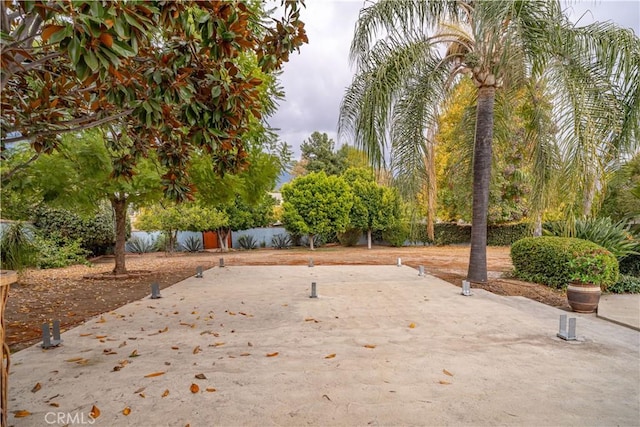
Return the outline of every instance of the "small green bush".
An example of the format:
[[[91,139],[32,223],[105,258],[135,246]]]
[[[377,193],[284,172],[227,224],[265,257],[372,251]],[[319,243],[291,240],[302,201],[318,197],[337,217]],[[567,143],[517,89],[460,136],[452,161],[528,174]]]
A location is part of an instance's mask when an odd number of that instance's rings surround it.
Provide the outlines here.
[[[409,228],[407,224],[402,222],[397,222],[382,232],[383,240],[395,247],[400,247],[404,245],[409,237]]]
[[[152,237],[148,237],[134,236],[127,243],[127,248],[130,252],[140,254],[153,252],[157,250],[157,240]]]
[[[56,235],[45,237],[38,235],[34,239],[34,244],[38,247],[40,254],[38,263],[40,268],[44,269],[53,268],[59,268],[77,264],[88,264],[86,257],[90,255],[90,252],[82,247],[82,243],[80,239],[72,240],[68,240]]]
[[[437,245],[463,244],[470,243],[471,239],[471,226],[467,225],[461,225],[454,223],[439,223],[434,225],[434,235],[435,239],[434,243]]]
[[[362,235],[362,231],[358,229],[350,229],[341,233],[337,233],[337,238],[340,244],[343,246],[349,247],[357,245],[359,240]]]
[[[238,245],[239,245],[241,249],[250,250],[256,249],[257,247],[257,243],[255,238],[251,235],[243,235],[238,238]]]
[[[640,278],[628,275],[621,274],[619,280],[615,284],[608,287],[607,290],[609,292],[618,294],[623,293],[640,293]]]
[[[191,236],[187,238],[181,246],[183,247],[185,251],[193,253],[199,252],[203,250],[203,248],[202,243],[200,239],[194,236]]]
[[[511,224],[505,224],[489,225],[487,228],[487,246],[510,246],[515,242],[523,238],[532,236],[532,229],[530,223],[515,223]]]
[[[604,290],[618,281],[619,272],[617,260],[610,252],[595,243],[580,239],[549,236],[524,238],[514,243],[511,248],[511,256],[515,272],[515,276],[523,280],[539,283],[555,288],[562,289],[580,272],[578,264],[591,266],[587,273],[592,274],[597,270],[595,283],[599,283]],[[588,260],[585,262],[574,262],[572,267],[572,260]]]
[[[620,273],[626,275],[633,276],[640,279],[640,255],[629,255],[619,260]]]
[[[273,236],[271,241],[272,245],[275,249],[287,249],[291,247],[292,245],[292,240],[290,236],[286,233],[281,233]]]

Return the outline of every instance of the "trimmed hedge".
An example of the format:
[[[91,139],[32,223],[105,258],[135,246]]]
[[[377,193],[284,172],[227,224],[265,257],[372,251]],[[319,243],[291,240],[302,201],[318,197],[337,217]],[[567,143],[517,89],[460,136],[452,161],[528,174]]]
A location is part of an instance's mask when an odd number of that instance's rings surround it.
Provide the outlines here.
[[[411,242],[416,243],[433,244],[441,246],[456,244],[469,244],[471,240],[471,225],[462,225],[455,223],[436,223],[434,226],[434,242],[427,238],[426,225],[413,223],[411,238]],[[515,223],[509,224],[488,225],[487,230],[487,246],[508,246],[521,239],[532,235],[531,226],[527,223]]]
[[[537,283],[541,283],[554,288],[565,289],[573,272],[570,265],[570,261],[575,258],[592,256],[597,267],[601,272],[599,281],[603,290],[617,282],[619,275],[618,260],[608,251],[595,243],[580,239],[548,236],[524,238],[514,243],[511,248],[511,256],[515,271],[515,276],[523,280]]]
[[[342,246],[350,247],[358,244],[359,240],[363,233],[360,229],[350,229],[348,231],[342,232],[337,233],[337,238],[339,242]]]

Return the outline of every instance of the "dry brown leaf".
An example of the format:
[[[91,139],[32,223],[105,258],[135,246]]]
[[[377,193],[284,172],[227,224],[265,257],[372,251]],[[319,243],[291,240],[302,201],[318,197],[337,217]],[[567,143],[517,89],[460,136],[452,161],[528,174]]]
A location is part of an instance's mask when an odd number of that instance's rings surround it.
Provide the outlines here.
[[[83,337],[91,336],[94,334],[88,333],[84,333],[86,334],[81,334],[78,336]]]
[[[305,322],[315,321],[315,319],[313,318],[305,318]]]
[[[275,357],[279,355],[279,352],[273,352],[275,353],[270,353],[266,354],[266,357]]]
[[[49,406],[55,407],[59,407],[60,406],[59,403],[55,402],[51,402],[50,404],[49,402]]]
[[[209,392],[213,392],[217,391],[216,389],[212,387],[210,387],[206,388],[206,391]]]
[[[202,380],[207,379],[205,375],[201,373],[197,374],[195,376],[196,379],[200,379]]]
[[[131,354],[128,356],[131,358],[138,357],[139,355],[137,351],[137,349],[135,350],[133,350]]]
[[[416,327],[416,324],[412,322],[413,323],[410,323],[408,327],[413,329],[414,328]]]
[[[366,348],[371,349],[377,348],[376,347],[376,345],[368,344],[367,344],[363,346]]]
[[[193,383],[192,383],[190,387],[190,391],[195,394],[199,392],[199,386],[197,384]]]
[[[239,314],[245,316],[249,316],[247,314],[243,312],[239,312]]]
[[[193,349],[193,354],[196,354],[202,351],[199,345],[197,346]]]
[[[139,393],[139,396],[143,398],[146,398],[146,395],[143,393]]]
[[[98,407],[94,405],[93,405],[89,415],[92,419],[95,419],[99,417],[101,413]]]
[[[13,412],[15,418],[22,418],[28,416],[32,414],[28,411],[26,410],[19,410]]]
[[[169,391],[167,388],[162,394],[161,397],[163,398],[168,396],[170,392]]]
[[[156,372],[149,374],[148,374],[143,377],[148,378],[164,375],[166,373],[163,371],[159,371],[161,372]]]
[[[35,384],[35,385],[31,390],[32,393],[35,393],[41,389],[41,385],[39,382]]]
[[[234,316],[237,314],[234,312],[229,311],[228,314]]]
[[[123,414],[123,415],[127,416],[131,413],[131,409],[129,407],[125,407],[122,412]]]
[[[334,353],[332,354],[330,354],[324,357],[326,359],[331,359],[336,357],[336,354]]]
[[[97,323],[105,323],[106,321],[106,320],[102,315],[99,320],[98,319]]]
[[[179,350],[179,347],[177,346],[172,346],[171,349],[174,350]]]
[[[440,380],[439,383],[443,385],[449,385],[452,383],[444,380]]]
[[[248,353],[244,352],[246,353],[241,353],[240,356],[250,356],[250,353]]]
[[[107,337],[107,335],[96,335],[96,337],[94,338],[99,339],[103,339]]]
[[[163,333],[168,331],[168,326],[163,329],[158,331],[160,332],[158,333]]]
[[[125,341],[123,341],[119,346],[118,348],[121,348],[127,345],[127,342]]]
[[[77,357],[75,358],[64,360],[67,362],[77,362],[83,360],[83,358],[81,357]]]
[[[443,373],[446,375],[453,377],[454,375],[452,373],[445,369],[443,369]]]
[[[226,343],[224,342],[215,342],[213,345],[215,347],[222,346]]]

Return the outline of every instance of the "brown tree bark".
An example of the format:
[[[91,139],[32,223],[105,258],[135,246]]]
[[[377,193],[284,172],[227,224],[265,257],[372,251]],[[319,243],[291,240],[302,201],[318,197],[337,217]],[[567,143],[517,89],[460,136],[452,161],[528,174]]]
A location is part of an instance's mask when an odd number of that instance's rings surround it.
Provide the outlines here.
[[[114,274],[126,274],[127,272],[125,262],[126,227],[127,208],[128,202],[125,194],[121,196],[115,195],[110,198],[111,205],[114,211],[116,227],[116,241],[114,250],[115,260],[115,265],[113,271]]]
[[[486,255],[487,237],[487,222],[491,173],[493,128],[494,116],[495,86],[481,86],[478,90],[476,125],[473,164],[473,188],[472,211],[471,248],[467,279],[472,282],[483,283],[487,282],[487,259]]]

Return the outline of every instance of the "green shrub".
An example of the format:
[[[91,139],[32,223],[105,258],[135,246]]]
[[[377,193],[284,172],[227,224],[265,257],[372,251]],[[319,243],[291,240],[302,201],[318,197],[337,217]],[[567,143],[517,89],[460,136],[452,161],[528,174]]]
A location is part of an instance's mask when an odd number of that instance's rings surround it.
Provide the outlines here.
[[[255,238],[251,235],[243,235],[238,238],[238,245],[239,245],[241,249],[250,250],[256,249],[257,247],[257,243]]]
[[[618,280],[615,284],[608,287],[606,291],[613,293],[640,293],[640,278],[628,275],[621,274]]]
[[[337,233],[337,238],[340,244],[343,246],[349,247],[357,245],[359,240],[362,235],[362,231],[359,229],[350,229],[341,233]]]
[[[633,276],[640,279],[640,255],[629,255],[619,260],[619,266],[621,274]]]
[[[532,236],[532,231],[531,224],[527,223],[515,223],[511,224],[505,224],[489,225],[487,228],[487,246],[510,246],[515,242],[523,238]]]
[[[438,223],[434,225],[434,235],[435,239],[434,243],[437,245],[463,244],[470,243],[471,239],[471,225],[461,225],[454,223]]]
[[[275,249],[287,249],[291,247],[292,245],[292,240],[290,236],[286,233],[281,233],[273,236],[271,241],[272,245]]]
[[[382,232],[383,240],[395,247],[400,247],[405,244],[409,237],[409,228],[407,224],[403,222],[397,222],[389,227]]]
[[[544,224],[544,235],[567,237],[573,237],[590,241],[595,243],[605,248],[613,254],[616,258],[621,259],[628,255],[635,254],[640,250],[640,241],[631,233],[629,224],[625,221],[614,222],[609,218],[592,218],[588,219],[577,219],[572,229],[569,224],[562,222],[555,222]]]
[[[38,263],[40,268],[46,269],[51,268],[59,268],[77,264],[88,264],[86,257],[91,253],[82,247],[80,239],[72,240],[68,240],[54,234],[45,238],[40,235],[35,236],[34,241],[39,250],[40,255]]]
[[[20,222],[16,222],[2,229],[2,237],[0,240],[0,255],[3,269],[16,270],[20,271],[27,267],[36,266],[39,255],[38,249],[33,242],[34,231],[25,224]]]
[[[200,239],[194,236],[189,236],[191,237],[186,238],[182,246],[183,247],[185,251],[193,253],[199,252],[203,250],[203,248],[202,243]]]
[[[520,279],[537,283],[542,283],[548,286],[560,289],[565,288],[569,281],[581,271],[576,268],[587,265],[591,266],[590,270],[583,271],[583,273],[594,273],[596,279],[595,283],[599,283],[604,290],[617,281],[619,274],[617,259],[608,251],[595,243],[580,239],[549,236],[524,238],[514,243],[511,248],[511,256],[516,276]]]
[[[157,240],[150,236],[149,237],[133,236],[127,243],[127,248],[130,252],[139,254],[153,252],[157,250]]]

